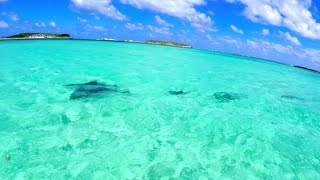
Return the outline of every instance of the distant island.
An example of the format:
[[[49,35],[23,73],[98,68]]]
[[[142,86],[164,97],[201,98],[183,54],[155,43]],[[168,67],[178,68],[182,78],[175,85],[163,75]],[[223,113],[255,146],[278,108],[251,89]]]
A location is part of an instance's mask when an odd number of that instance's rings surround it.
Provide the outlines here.
[[[145,43],[150,44],[161,45],[170,46],[181,47],[188,48],[192,48],[192,46],[186,44],[174,42],[168,41],[162,41],[150,40],[146,40]]]
[[[118,40],[111,38],[100,38],[95,40],[106,41],[121,42],[142,43],[148,44],[161,45],[170,46],[179,47],[188,48],[192,48],[192,46],[186,44],[180,43],[169,41],[165,41],[151,40],[147,40],[143,42],[139,41],[129,40]]]
[[[302,69],[313,72],[318,73],[320,73],[320,71],[319,71],[312,69],[300,66],[294,65],[290,65],[293,67]]]
[[[71,39],[71,36],[68,34],[61,34],[45,33],[21,33],[19,34],[2,38],[3,39]]]

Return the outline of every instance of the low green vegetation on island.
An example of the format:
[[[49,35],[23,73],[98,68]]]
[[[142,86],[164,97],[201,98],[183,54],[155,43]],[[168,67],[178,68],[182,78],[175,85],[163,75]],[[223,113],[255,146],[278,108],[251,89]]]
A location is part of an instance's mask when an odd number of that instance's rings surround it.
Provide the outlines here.
[[[302,69],[316,73],[319,73],[320,75],[320,71],[319,71],[312,69],[300,66],[294,65],[291,66],[293,67]]]
[[[147,40],[144,42],[150,44],[163,45],[170,46],[181,47],[188,48],[192,48],[192,46],[186,44],[174,42],[166,41],[161,41],[151,40]]]
[[[16,35],[5,37],[3,38],[7,39],[71,39],[71,36],[68,34],[61,34],[45,33],[21,33]]]

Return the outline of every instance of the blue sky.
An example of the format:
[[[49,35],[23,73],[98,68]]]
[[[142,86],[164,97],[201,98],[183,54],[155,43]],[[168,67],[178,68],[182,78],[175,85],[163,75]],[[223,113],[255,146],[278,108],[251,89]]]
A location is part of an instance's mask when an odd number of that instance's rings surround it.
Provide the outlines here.
[[[304,66],[315,69],[320,70],[320,0],[53,0],[0,0],[0,36],[6,36],[24,32],[46,32],[71,34],[75,38],[107,38],[141,40],[151,39],[176,41],[186,43],[198,48],[234,53],[268,59],[284,63]]]

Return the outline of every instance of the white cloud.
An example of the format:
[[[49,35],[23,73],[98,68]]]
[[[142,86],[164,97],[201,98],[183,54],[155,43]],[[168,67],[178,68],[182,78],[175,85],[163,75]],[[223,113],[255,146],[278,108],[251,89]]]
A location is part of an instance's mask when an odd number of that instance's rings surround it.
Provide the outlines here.
[[[213,44],[214,46],[220,44],[209,34],[208,33],[205,37],[208,39],[212,46]]]
[[[39,22],[35,23],[35,26],[39,28],[44,27],[46,27],[46,24],[44,22],[38,23]]]
[[[320,58],[319,60],[320,54],[320,50],[318,49],[311,49],[305,48],[307,49],[301,49],[301,52],[297,52],[296,55],[299,56],[300,56],[300,58],[306,59],[311,61],[315,63],[320,67]]]
[[[213,22],[210,17],[205,14],[200,12],[195,9],[195,6],[205,5],[205,0],[120,0],[122,3],[131,5],[139,9],[149,9],[154,11],[160,13],[166,14],[172,16],[189,21],[193,27],[197,28],[200,31],[207,31],[205,30],[211,31],[215,30],[213,27]]]
[[[296,38],[298,37],[290,36],[292,35],[288,32],[284,33],[284,32],[279,31],[279,34],[283,36],[286,40],[290,42],[294,45],[299,45],[297,46],[301,45],[300,41]]]
[[[243,41],[240,39],[234,39],[228,36],[218,36],[215,40],[217,43],[216,47],[218,47],[217,49],[224,51],[230,44],[231,48],[227,49],[227,52],[243,54],[248,56],[252,56],[261,58],[274,60],[285,63],[306,66],[313,68],[320,70],[320,49],[304,48],[301,46],[286,45],[270,42],[264,40],[258,39],[250,39]],[[224,47],[221,50],[220,47]]]
[[[0,0],[0,3],[6,2],[8,0]]]
[[[20,20],[19,16],[15,13],[12,12],[8,14],[8,17],[13,21],[19,21]]]
[[[251,48],[255,48],[254,49],[258,47],[257,43],[256,42],[251,40],[247,40],[247,45],[251,47]]]
[[[155,33],[159,34],[168,35],[172,35],[172,33],[168,27],[160,27],[162,28],[152,26],[150,25],[147,26],[149,30]]]
[[[320,39],[320,24],[316,22],[309,10],[312,4],[312,0],[258,0],[224,0],[231,3],[236,2],[240,2],[246,6],[244,11],[244,15],[248,18],[254,22],[286,27],[296,32],[305,37],[313,39]]]
[[[48,24],[52,27],[56,27],[56,23],[52,21]]]
[[[239,41],[228,36],[223,36],[225,37],[221,37],[222,42],[227,42],[225,43],[230,44],[236,46],[238,49],[241,48],[241,42],[239,42]]]
[[[230,28],[235,32],[240,34],[244,34],[243,30],[239,29],[235,26],[234,25],[230,25]]]
[[[77,19],[79,22],[86,23],[87,21],[87,19],[79,17],[77,17]]]
[[[101,26],[95,25],[91,26],[93,25],[88,24],[85,26],[86,30],[93,31],[91,30],[103,31],[107,31],[107,29]]]
[[[173,25],[162,19],[160,16],[156,15],[155,17],[155,21],[158,22],[156,23],[162,26],[171,27],[173,27]]]
[[[262,35],[266,36],[270,34],[270,33],[269,29],[263,29],[262,31]]]
[[[295,57],[303,63],[303,61],[310,62],[311,62],[316,66],[319,68],[320,68],[320,58],[319,60],[320,54],[320,50],[316,49],[306,48],[301,48],[301,46],[296,46],[294,47],[290,46],[286,46],[279,44],[275,43],[271,43],[267,41],[266,41],[259,40],[254,42],[259,46],[258,49],[263,51],[270,55],[271,55],[275,52],[282,54],[286,56],[293,56]]]
[[[206,37],[209,41],[214,41],[212,37],[210,36],[212,35],[207,34]]]
[[[124,15],[114,7],[111,3],[112,0],[71,0],[72,4],[72,7],[78,10],[80,10],[88,12],[97,14],[101,14],[105,16],[109,17],[113,19],[122,21],[127,19],[125,15]]]
[[[101,19],[100,16],[94,15],[94,19],[96,20],[100,20]]]
[[[125,26],[126,28],[133,31],[142,30],[144,29],[143,25],[140,23],[135,23],[137,24],[131,23],[127,23]]]
[[[93,25],[93,29],[101,31],[106,31],[106,29],[104,27],[95,25],[94,27]]]
[[[9,27],[8,23],[4,21],[0,21],[0,28],[8,28]]]
[[[19,16],[17,16],[19,15],[13,12],[6,12],[4,11],[0,14],[3,16],[8,16],[12,21],[16,21],[15,22],[20,20]]]

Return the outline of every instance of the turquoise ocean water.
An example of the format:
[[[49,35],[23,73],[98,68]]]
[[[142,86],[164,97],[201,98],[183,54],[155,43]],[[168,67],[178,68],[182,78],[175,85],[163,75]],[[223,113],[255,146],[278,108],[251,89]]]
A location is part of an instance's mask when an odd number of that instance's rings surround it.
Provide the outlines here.
[[[0,41],[0,179],[229,179],[320,179],[320,75],[280,64],[205,51],[143,44],[68,40],[30,40],[26,41]],[[131,93],[106,92],[81,99],[69,100],[74,89],[63,85],[75,83],[85,83],[93,80],[128,90]],[[189,93],[181,95],[170,95],[169,90],[182,90]]]

